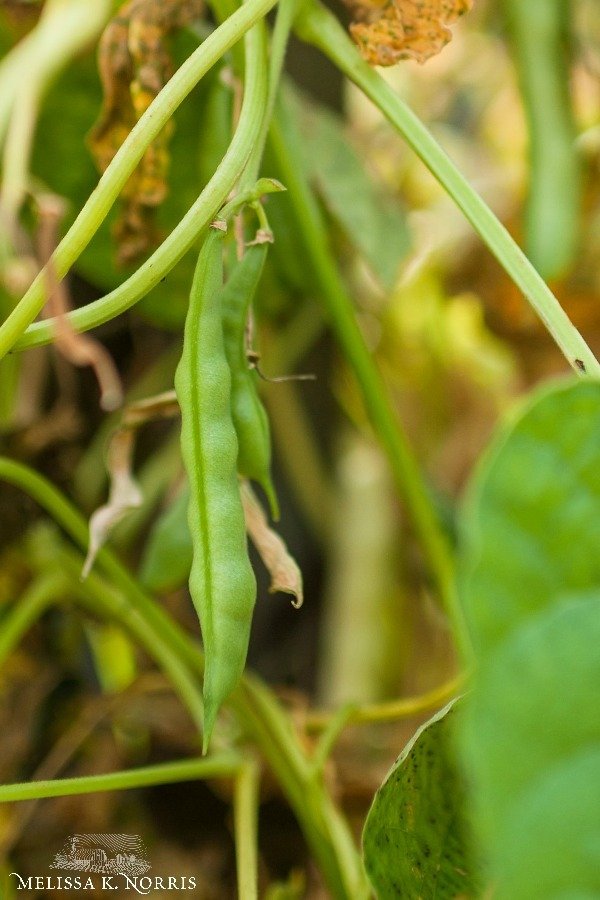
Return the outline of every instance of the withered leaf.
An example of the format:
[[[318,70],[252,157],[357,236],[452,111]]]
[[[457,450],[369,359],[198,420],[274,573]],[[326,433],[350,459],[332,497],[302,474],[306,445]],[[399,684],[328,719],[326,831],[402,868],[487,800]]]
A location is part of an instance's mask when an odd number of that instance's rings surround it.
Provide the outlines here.
[[[109,442],[107,464],[111,482],[110,492],[107,504],[96,510],[90,518],[88,551],[81,577],[87,577],[99,550],[103,546],[115,525],[130,511],[142,505],[143,497],[140,489],[133,476],[132,472],[135,437],[138,428],[149,421],[177,416],[180,410],[174,390],[160,394],[129,404],[123,412],[121,426],[113,434]]]
[[[403,59],[413,59],[421,64],[440,52],[453,36],[448,26],[472,8],[473,0],[388,0],[382,3],[377,0],[347,0],[357,21],[350,25],[350,31],[364,58],[373,65],[390,66]]]
[[[129,0],[105,29],[99,44],[99,67],[104,96],[101,114],[89,137],[89,143],[99,170],[104,171],[131,130],[172,75],[174,69],[167,42],[169,35],[200,16],[204,7],[204,0]],[[118,243],[118,259],[121,264],[131,263],[148,252],[161,238],[155,223],[155,210],[164,200],[168,191],[169,147],[173,126],[170,122],[147,150],[123,191],[121,215],[115,226],[115,236]]]
[[[270,593],[283,592],[293,595],[292,604],[295,608],[301,608],[303,601],[303,586],[301,570],[289,552],[282,538],[269,526],[266,515],[256,496],[248,483],[244,481],[241,484],[241,494],[245,517],[247,531],[271,578]]]
[[[111,487],[108,503],[97,510],[91,517],[89,527],[89,540],[88,551],[82,573],[82,579],[87,578],[97,554],[105,542],[112,529],[123,517],[129,511],[140,506],[143,500],[141,492],[131,473],[134,438],[134,432],[129,428],[123,428],[114,433],[109,444],[108,459],[108,468],[111,478]]]

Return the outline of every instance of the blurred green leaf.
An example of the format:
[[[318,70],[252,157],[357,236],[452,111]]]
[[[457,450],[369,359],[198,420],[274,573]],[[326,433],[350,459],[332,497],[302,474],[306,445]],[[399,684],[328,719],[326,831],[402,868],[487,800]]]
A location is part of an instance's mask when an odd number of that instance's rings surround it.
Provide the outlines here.
[[[477,869],[471,858],[465,807],[465,789],[462,777],[456,767],[451,737],[454,724],[454,703],[447,706],[421,727],[403,751],[375,796],[363,833],[363,851],[366,870],[379,900],[436,898],[446,900],[479,896]]]
[[[353,147],[343,120],[313,101],[307,102],[296,92],[291,92],[288,99],[292,112],[301,124],[307,164],[312,178],[329,211],[343,229],[349,239],[363,256],[373,273],[385,289],[390,290],[394,287],[399,267],[410,246],[410,240],[405,214],[399,202],[392,199],[369,176],[364,160]]]
[[[463,601],[478,660],[475,689],[467,703],[459,745],[473,786],[482,838],[498,900],[535,900],[600,895],[600,575],[600,384],[589,381],[556,385],[537,394],[508,429],[503,429],[476,474],[463,520],[465,571]]]
[[[190,490],[186,487],[160,516],[153,527],[145,547],[140,569],[140,580],[148,589],[160,593],[167,593],[180,587],[188,581],[192,562],[192,542],[188,524],[187,513]]]

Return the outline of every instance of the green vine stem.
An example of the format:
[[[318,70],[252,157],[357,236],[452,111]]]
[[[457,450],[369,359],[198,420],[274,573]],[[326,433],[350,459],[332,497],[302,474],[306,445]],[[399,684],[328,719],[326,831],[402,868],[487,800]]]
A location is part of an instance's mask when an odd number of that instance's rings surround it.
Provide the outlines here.
[[[348,705],[335,712],[316,711],[307,713],[304,725],[308,733],[323,732],[339,721],[342,728],[350,725],[392,722],[415,717],[442,707],[458,694],[465,682],[464,676],[457,676],[424,694],[392,701],[362,706]]]
[[[329,252],[327,234],[318,205],[303,172],[302,162],[295,150],[300,139],[294,134],[293,125],[280,105],[273,120],[270,135],[270,149],[282,180],[285,184],[294,213],[297,238],[302,245],[336,336],[350,364],[361,389],[363,400],[373,427],[385,450],[399,491],[404,498],[444,606],[457,634],[457,640],[464,631],[460,625],[461,615],[456,596],[453,561],[448,542],[442,530],[414,455],[393,407],[385,384],[357,323],[352,302]]]
[[[203,709],[201,694],[196,678],[182,661],[178,652],[174,651],[168,637],[171,629],[177,629],[173,620],[148,598],[115,557],[104,547],[98,555],[98,561],[118,590],[110,589],[95,573],[91,573],[85,582],[80,581],[81,557],[71,558],[65,548],[60,555],[62,572],[70,576],[72,592],[87,602],[93,610],[99,607],[123,622],[168,674],[197,726],[201,730]],[[45,509],[85,553],[88,537],[88,527],[84,519],[58,490],[44,478],[22,464],[0,457],[0,478],[22,489]],[[50,565],[57,566],[56,558],[50,555]]]
[[[228,151],[196,202],[155,253],[128,279],[104,298],[69,315],[75,330],[83,331],[101,324],[129,308],[149,291],[181,258],[221,206],[242,172],[260,132],[266,101],[267,84],[264,29],[262,25],[252,28],[274,4],[276,0],[248,0],[238,10],[212,33],[176,72],[135,126],[120,148],[90,197],[53,255],[53,264],[60,278],[64,277],[96,232],[143,154],[179,105],[203,76],[240,37],[250,30],[245,40],[247,58],[246,89],[239,125]],[[11,349],[42,308],[46,299],[45,278],[42,271],[0,328],[0,359]],[[53,323],[49,320],[35,326],[28,334],[29,339],[19,343],[19,349],[52,341]]]
[[[199,779],[233,777],[240,769],[242,762],[240,755],[233,752],[224,752],[207,757],[174,762],[105,774],[11,784],[0,786],[0,802],[11,802],[86,794],[184,782]]]
[[[335,16],[319,4],[309,0],[301,10],[296,23],[296,30],[301,38],[319,48],[352,81],[361,89],[401,135],[448,193],[508,274],[523,293],[576,373],[600,377],[600,364],[555,297],[531,263],[487,205],[456,167],[423,124],[378,73],[365,62]]]
[[[300,746],[289,719],[269,690],[255,677],[247,674],[227,702],[248,738],[256,744],[278,779],[303,830],[307,841],[334,897],[344,900],[360,900],[369,896],[362,864],[347,824],[323,785],[314,780],[309,761]],[[152,655],[154,640],[172,657],[169,674],[183,700],[186,696],[179,683],[174,680],[175,660],[187,669],[186,678],[194,681],[203,671],[203,656],[197,645],[159,605],[141,589],[125,568],[108,548],[99,550],[96,563],[118,589],[121,595],[103,589],[92,598],[82,590],[83,599],[88,598],[90,609],[104,610],[117,619],[142,641]],[[0,478],[22,489],[40,504],[84,552],[88,536],[87,523],[66,498],[45,478],[20,463],[0,457]],[[63,567],[73,574],[81,570],[81,560],[75,556],[69,563],[66,548],[61,555]],[[136,635],[136,622],[144,621],[144,631]],[[194,690],[201,696],[200,687],[197,683]]]
[[[239,900],[258,900],[258,817],[260,771],[257,761],[247,760],[242,764],[236,776],[234,798],[234,821],[238,895]]]

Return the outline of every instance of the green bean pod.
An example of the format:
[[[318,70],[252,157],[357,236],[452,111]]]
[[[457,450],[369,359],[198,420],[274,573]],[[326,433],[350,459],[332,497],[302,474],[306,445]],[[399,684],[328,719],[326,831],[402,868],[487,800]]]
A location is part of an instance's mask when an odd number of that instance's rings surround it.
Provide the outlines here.
[[[246,351],[245,328],[249,309],[261,276],[268,249],[268,243],[248,246],[242,259],[234,268],[223,290],[222,299],[222,309],[225,350],[231,373],[232,382],[231,393],[232,416],[238,440],[238,457],[237,466],[239,474],[258,483],[266,494],[274,520],[279,518],[279,508],[270,473],[271,461],[271,441],[268,417],[257,390],[256,373],[249,368]]]
[[[203,747],[206,751],[217,713],[222,703],[236,685],[244,669],[256,592],[256,581],[248,558],[245,524],[236,468],[238,444],[231,416],[231,377],[224,348],[221,309],[221,292],[223,280],[222,238],[218,231],[210,230],[200,253],[194,277],[186,321],[182,356],[175,375],[175,385],[182,416],[182,453],[190,485],[188,516],[193,546],[193,560],[189,583],[191,596],[200,619],[205,655],[204,692],[205,713]]]
[[[578,248],[582,197],[580,164],[575,144],[576,130],[569,88],[569,51],[571,4],[568,0],[503,0],[508,29],[517,68],[529,134],[530,179],[526,213],[526,252],[544,278],[557,278],[568,272],[572,265]]]

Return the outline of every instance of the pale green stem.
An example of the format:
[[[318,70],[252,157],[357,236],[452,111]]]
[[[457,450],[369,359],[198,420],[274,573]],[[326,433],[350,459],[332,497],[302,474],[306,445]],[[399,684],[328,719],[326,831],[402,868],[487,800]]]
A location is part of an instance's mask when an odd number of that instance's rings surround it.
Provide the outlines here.
[[[240,768],[236,777],[234,797],[234,821],[238,895],[239,900],[257,900],[258,896],[258,815],[260,771],[257,761],[247,760]]]
[[[441,707],[458,694],[465,684],[465,676],[458,676],[422,695],[377,704],[361,705],[347,705],[334,712],[322,711],[313,711],[306,716],[305,727],[308,732],[326,732],[331,728],[336,729],[340,722],[343,729],[347,725],[395,722],[414,717]]]
[[[278,93],[290,33],[298,10],[299,0],[279,0],[277,15],[270,44],[269,73],[269,88],[265,114],[260,134],[257,140],[243,177],[244,184],[251,184],[258,176]]]
[[[260,131],[266,100],[266,80],[263,31],[257,28],[247,38],[247,75],[243,109],[238,129],[226,156],[194,205],[157,251],[128,279],[106,297],[69,315],[75,330],[86,330],[112,318],[130,307],[160,281],[192,245],[199,234],[212,218],[241,174]],[[277,0],[248,0],[235,13],[213,32],[199,48],[184,62],[136,124],[104,173],[94,191],[54,253],[52,263],[59,277],[63,277],[91,240],[147,148],[157,136],[177,108],[202,77],[238,39],[268,12]],[[40,311],[46,299],[46,277],[42,271],[0,328],[0,359],[8,352]],[[34,328],[34,340],[19,344],[20,348],[50,342],[54,324],[49,320]]]
[[[0,144],[4,139],[11,115],[19,101],[24,79],[35,95],[40,96],[45,88],[56,75],[76,54],[96,37],[111,14],[111,3],[104,0],[55,0],[47,0],[39,21],[35,28],[8,53],[0,65]]]
[[[356,48],[335,16],[319,4],[309,2],[302,10],[296,24],[299,35],[306,41],[320,48],[369,98],[407,142],[462,211],[475,230],[528,300],[576,373],[600,376],[600,364],[555,297],[531,263],[487,205],[456,167],[424,125],[383,78],[361,58]]]
[[[3,179],[1,191],[1,208],[6,223],[15,222],[28,187],[30,155],[38,110],[39,96],[35,84],[31,84],[25,79],[17,96],[4,149],[3,162]]]
[[[325,876],[331,896],[345,900],[362,900],[370,895],[360,856],[346,822],[322,783],[315,779],[310,762],[301,750],[288,718],[271,693],[255,678],[246,674],[240,687],[231,695],[228,704],[235,712],[240,722],[260,747],[272,770],[282,785],[317,862]]]
[[[241,757],[233,752],[224,752],[214,756],[175,762],[105,774],[11,784],[0,786],[0,802],[10,802],[68,796],[129,789],[204,779],[230,777],[240,771]]]

